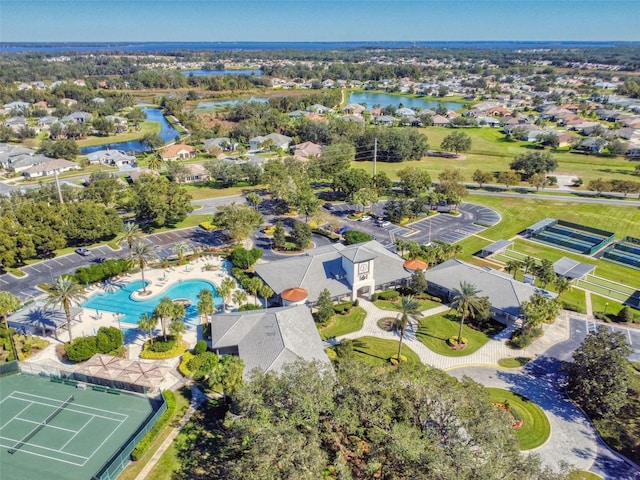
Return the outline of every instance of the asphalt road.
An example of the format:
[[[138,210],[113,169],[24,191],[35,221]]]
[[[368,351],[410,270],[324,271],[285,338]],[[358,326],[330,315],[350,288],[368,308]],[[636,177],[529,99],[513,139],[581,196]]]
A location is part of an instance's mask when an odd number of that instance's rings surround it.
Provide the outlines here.
[[[526,199],[530,199],[565,202],[608,205],[640,207],[640,200],[619,200],[607,198],[585,198],[577,196],[559,195],[551,195],[539,194],[528,192],[518,193],[514,191],[508,192],[501,192],[480,190],[473,190],[469,189],[468,192],[472,195],[477,195],[503,197],[511,197],[509,198],[520,197]]]

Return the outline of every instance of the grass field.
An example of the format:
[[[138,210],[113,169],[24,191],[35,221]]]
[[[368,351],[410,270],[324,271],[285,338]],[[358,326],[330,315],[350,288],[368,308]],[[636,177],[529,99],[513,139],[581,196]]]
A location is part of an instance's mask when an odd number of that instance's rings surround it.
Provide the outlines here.
[[[521,450],[529,450],[538,447],[546,442],[550,435],[551,429],[550,424],[546,416],[540,407],[533,402],[519,395],[504,389],[494,388],[487,387],[491,401],[495,403],[503,403],[507,402],[510,409],[514,411],[523,422],[522,426],[514,431],[519,442],[519,446]]]
[[[347,315],[335,315],[329,319],[325,326],[318,329],[323,340],[343,335],[360,330],[362,328],[366,313],[362,307],[355,307]]]
[[[537,146],[525,142],[508,140],[499,128],[468,128],[463,130],[472,140],[471,150],[465,153],[465,159],[452,159],[437,157],[426,157],[418,162],[400,163],[377,163],[378,172],[385,172],[392,178],[397,178],[397,171],[409,165],[426,167],[435,180],[438,173],[448,168],[460,169],[467,181],[471,181],[472,173],[477,169],[493,172],[509,170],[509,164],[517,155],[540,150]],[[552,174],[583,178],[585,187],[590,180],[601,177],[605,179],[622,178],[633,179],[635,163],[623,157],[601,157],[590,155],[582,155],[560,150],[550,150],[560,166]],[[430,149],[439,150],[441,142],[453,130],[446,127],[425,127],[420,130],[427,136]],[[371,162],[354,162],[354,166],[370,171],[372,170]]]
[[[397,355],[399,342],[395,340],[389,340],[368,336],[364,336],[353,340],[354,344],[353,347],[356,357],[368,363],[379,366],[382,365],[390,365],[389,359],[393,356]],[[417,354],[408,347],[403,344],[402,351],[402,355],[406,357],[408,363],[420,364],[420,360]]]
[[[486,344],[490,337],[485,333],[472,329],[465,324],[463,327],[462,336],[468,340],[468,346],[463,350],[452,350],[446,341],[450,338],[457,337],[459,328],[459,317],[451,313],[444,313],[423,318],[420,323],[416,336],[421,342],[434,352],[445,356],[458,357],[472,354],[485,344]]]
[[[151,121],[145,121],[140,124],[140,130],[105,137],[99,136],[91,136],[85,139],[78,140],[77,143],[80,148],[105,144],[109,144],[121,142],[125,142],[142,139],[146,134],[159,134],[161,131],[161,126],[159,122]]]

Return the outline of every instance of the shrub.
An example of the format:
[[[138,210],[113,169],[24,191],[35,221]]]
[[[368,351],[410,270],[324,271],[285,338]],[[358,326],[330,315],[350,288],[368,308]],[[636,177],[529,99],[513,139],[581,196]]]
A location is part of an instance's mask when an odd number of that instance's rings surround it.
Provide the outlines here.
[[[332,361],[338,360],[337,359],[337,355],[333,348],[328,348],[326,349],[327,357]]]
[[[344,314],[349,312],[353,306],[351,302],[349,301],[345,301],[347,302],[343,302],[333,305],[333,309],[336,314]]]
[[[406,363],[407,361],[407,357],[404,355],[400,355],[400,362],[398,362],[398,356],[396,355],[394,355],[389,358],[390,363],[395,366],[396,365],[397,365],[400,363]]]
[[[447,342],[450,346],[467,345],[468,341],[465,337],[461,337],[460,341],[458,341],[458,337],[454,337],[450,337],[447,341]]]
[[[209,221],[204,221],[199,224],[199,226],[205,230],[210,231],[217,229],[217,226],[211,222]]]
[[[177,409],[177,405],[174,392],[167,390],[162,393],[168,409],[163,413],[146,435],[142,438],[131,453],[131,459],[135,461],[139,460],[153,443],[159,434],[164,428],[175,414]]]
[[[191,372],[189,368],[188,367],[190,361],[194,358],[194,354],[188,351],[186,351],[183,355],[180,363],[178,367],[178,369],[182,375],[186,377],[190,377],[191,376]]]
[[[159,352],[150,350],[148,341],[144,346],[140,357],[144,359],[150,359],[159,360],[173,358],[184,354],[187,350],[186,345],[182,342],[176,342],[174,338],[173,347],[171,350]],[[157,343],[163,343],[154,341],[154,345]]]
[[[344,241],[348,245],[370,241],[374,238],[369,234],[361,231],[355,230],[349,230],[343,234]]]
[[[242,311],[259,310],[263,308],[259,305],[250,304],[246,304],[241,306],[238,308],[238,311]]]
[[[531,330],[530,331],[522,328],[517,329],[513,334],[511,338],[511,342],[516,346],[522,348],[529,346],[535,339],[542,335],[543,331],[542,328],[538,327]]]
[[[206,352],[208,348],[207,342],[203,340],[198,340],[194,348],[193,353],[196,355]]]
[[[262,250],[255,248],[248,250],[243,247],[236,247],[234,249],[229,257],[229,259],[235,267],[245,270],[251,267],[262,255]]]
[[[154,340],[153,344],[149,343],[148,346],[148,350],[152,352],[160,353],[167,352],[171,350],[175,347],[176,343],[176,337],[169,336],[165,342],[163,337],[158,337]]]
[[[294,251],[298,250],[298,248],[296,244],[292,242],[285,242],[283,249],[286,251]]]
[[[394,290],[385,290],[387,291],[379,292],[378,295],[378,299],[383,300],[395,301],[400,295],[398,291]]]
[[[97,353],[96,342],[96,336],[91,336],[89,337],[81,337],[76,339],[66,347],[66,353],[69,360],[73,362],[81,362],[87,360]]]
[[[632,310],[629,306],[625,306],[618,312],[618,317],[621,322],[628,323],[632,323],[634,320],[634,315]]]
[[[117,327],[100,327],[96,336],[96,344],[97,352],[105,354],[112,352],[116,350],[124,344],[124,338],[122,333]]]
[[[331,231],[319,228],[313,228],[312,231],[314,233],[325,237],[328,238],[334,242],[339,240],[341,236]]]

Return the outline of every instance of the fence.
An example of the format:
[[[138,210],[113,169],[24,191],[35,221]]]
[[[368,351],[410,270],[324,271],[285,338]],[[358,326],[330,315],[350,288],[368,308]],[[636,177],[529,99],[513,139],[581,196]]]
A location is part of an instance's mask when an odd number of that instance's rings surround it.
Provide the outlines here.
[[[19,364],[16,360],[13,361],[0,364],[0,376],[3,376],[17,373],[20,371]]]
[[[129,440],[99,471],[91,480],[116,480],[117,478],[128,465],[131,461],[131,453],[144,436],[150,431],[160,417],[167,409],[167,405],[162,396],[160,396],[162,402],[160,406],[145,422],[136,433],[134,437]]]

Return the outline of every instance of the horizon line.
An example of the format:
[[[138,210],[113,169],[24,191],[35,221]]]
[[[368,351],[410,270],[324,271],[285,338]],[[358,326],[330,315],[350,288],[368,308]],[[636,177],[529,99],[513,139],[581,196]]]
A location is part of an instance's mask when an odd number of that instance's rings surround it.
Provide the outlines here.
[[[219,44],[250,43],[323,43],[327,44],[344,43],[460,43],[473,43],[477,42],[496,43],[546,43],[550,42],[569,43],[640,43],[640,40],[619,40],[615,39],[601,40],[577,40],[565,39],[511,40],[489,39],[476,39],[472,40],[329,40],[227,40],[223,41],[211,40],[95,40],[89,41],[67,40],[54,40],[30,41],[26,40],[0,41],[0,45],[15,44],[106,44],[155,43],[196,43]]]

